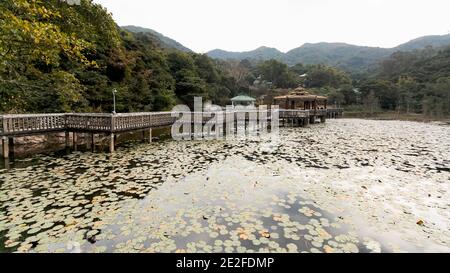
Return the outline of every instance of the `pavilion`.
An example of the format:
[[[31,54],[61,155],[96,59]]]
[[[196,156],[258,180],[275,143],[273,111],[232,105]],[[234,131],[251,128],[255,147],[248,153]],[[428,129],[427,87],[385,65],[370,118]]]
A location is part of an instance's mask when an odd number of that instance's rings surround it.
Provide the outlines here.
[[[295,109],[310,110],[327,109],[327,102],[328,98],[327,97],[315,95],[311,94],[301,87],[300,87],[287,94],[288,95],[278,96],[274,97],[274,104],[277,105],[282,109]]]
[[[241,105],[244,106],[255,106],[256,99],[253,98],[245,95],[240,95],[231,99],[232,105],[235,106]]]

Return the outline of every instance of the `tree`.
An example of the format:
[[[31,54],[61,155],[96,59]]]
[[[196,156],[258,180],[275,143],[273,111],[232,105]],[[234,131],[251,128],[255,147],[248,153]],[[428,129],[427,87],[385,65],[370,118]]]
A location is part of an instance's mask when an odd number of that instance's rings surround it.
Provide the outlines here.
[[[155,36],[150,33],[133,33],[120,29],[106,9],[90,0],[80,0],[78,5],[69,5],[74,1],[52,0],[5,0],[0,2],[0,111],[9,113],[81,111],[112,112],[112,90],[117,88],[117,112],[169,110],[177,103],[193,104],[193,96],[201,96],[214,102],[223,104],[228,103],[229,98],[249,86],[237,84],[235,79],[225,72],[217,62],[205,55],[183,52],[172,48],[162,47]],[[242,66],[250,67],[243,62]]]
[[[333,104],[339,106],[345,103],[345,98],[343,93],[336,89],[333,89],[332,91],[328,93],[328,100],[329,104]]]
[[[360,90],[362,94],[363,98],[367,98],[370,94],[376,97],[382,109],[389,110],[396,110],[398,103],[398,93],[395,84],[389,81],[383,80],[368,80],[360,85]]]
[[[328,86],[330,87],[337,88],[341,85],[346,84],[351,84],[351,81],[348,75],[338,69],[327,66],[321,65],[312,65],[307,67],[307,78],[305,83],[306,87],[311,88],[319,88]]]
[[[364,100],[364,106],[369,112],[371,114],[375,113],[379,108],[379,101],[377,97],[375,95],[374,91],[370,91],[368,95]]]
[[[355,92],[355,88],[350,84],[344,84],[340,86],[338,90],[342,94],[343,98],[343,104],[348,105],[356,104],[358,100],[357,93]]]
[[[399,96],[399,100],[398,109],[399,111],[403,111],[407,113],[410,113],[412,107],[416,108],[415,107],[414,103],[413,96],[419,92],[419,86],[417,82],[413,78],[408,76],[404,76],[399,78],[397,85]]]
[[[287,65],[276,60],[271,60],[265,61],[259,64],[256,70],[258,74],[262,76],[262,79],[267,81],[272,82],[273,86],[278,88],[282,88],[297,87],[298,83],[295,76],[289,69]]]

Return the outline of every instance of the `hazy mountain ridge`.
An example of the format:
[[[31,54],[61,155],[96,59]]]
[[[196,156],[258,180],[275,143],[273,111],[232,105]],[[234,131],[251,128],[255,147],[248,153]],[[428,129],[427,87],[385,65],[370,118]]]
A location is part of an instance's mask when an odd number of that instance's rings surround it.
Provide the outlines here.
[[[275,59],[286,63],[292,65],[299,63],[310,64],[324,64],[338,67],[346,70],[353,71],[369,68],[397,51],[410,51],[423,48],[430,46],[437,48],[445,46],[450,44],[450,34],[445,35],[434,35],[421,37],[410,41],[393,48],[387,48],[360,46],[343,43],[307,43],[286,53],[283,53],[273,48],[261,47],[253,51],[241,52],[229,52],[218,49],[208,52],[207,55],[213,58],[220,59],[236,59],[241,60],[245,59],[258,60],[262,60]],[[273,54],[276,50],[280,54]]]
[[[154,30],[137,26],[133,26],[131,25],[129,26],[122,26],[121,28],[128,31],[135,33],[144,33],[151,36],[152,37],[154,42],[160,47],[165,48],[172,48],[186,52],[193,52],[192,50],[186,47],[180,43],[171,38],[167,37],[160,33]]]
[[[431,46],[435,48],[443,47],[450,44],[450,34],[445,35],[433,35],[420,37],[407,42],[393,48],[385,48],[364,46],[360,46],[344,43],[329,43],[325,42],[317,43],[308,43],[284,53],[275,48],[267,47],[263,46],[251,51],[238,52],[226,51],[219,48],[205,53],[210,57],[217,59],[226,60],[232,59],[237,60],[241,60],[248,59],[254,61],[262,61],[272,59],[278,60],[290,65],[294,65],[298,63],[309,64],[324,64],[340,68],[351,72],[365,70],[370,68],[397,51],[411,51]],[[192,50],[184,46],[180,43],[158,32],[151,29],[134,26],[124,26],[121,28],[134,33],[144,33],[150,36],[152,40],[159,46],[163,48],[172,48],[187,52],[193,52]]]
[[[284,53],[275,48],[266,47],[262,46],[254,50],[245,52],[231,52],[218,49],[214,50],[208,52],[207,55],[213,58],[220,59],[246,59],[259,60],[276,59],[280,60],[284,58]]]
[[[446,34],[448,35],[432,35],[420,37],[416,39],[410,41],[404,44],[399,45],[394,49],[397,51],[401,50],[406,51],[424,48],[430,45],[434,47],[442,47],[446,46],[450,44],[450,34]]]

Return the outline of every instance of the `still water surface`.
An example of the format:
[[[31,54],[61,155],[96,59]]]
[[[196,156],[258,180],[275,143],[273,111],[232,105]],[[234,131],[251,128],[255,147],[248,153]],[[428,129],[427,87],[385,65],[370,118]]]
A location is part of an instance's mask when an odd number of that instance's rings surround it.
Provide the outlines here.
[[[395,121],[380,121],[341,119],[304,128],[282,128],[279,146],[259,141],[244,140],[180,142],[162,141],[150,144],[132,144],[122,147],[113,155],[94,153],[72,153],[68,155],[36,156],[16,164],[16,168],[0,170],[0,252],[19,252],[377,252],[450,251],[450,127],[435,124]]]

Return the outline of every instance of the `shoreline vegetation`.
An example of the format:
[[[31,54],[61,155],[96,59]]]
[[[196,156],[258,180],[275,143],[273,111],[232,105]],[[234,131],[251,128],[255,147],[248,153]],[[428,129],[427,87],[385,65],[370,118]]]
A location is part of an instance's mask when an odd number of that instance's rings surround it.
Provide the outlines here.
[[[58,154],[65,151],[65,137],[64,133],[48,133],[44,135],[40,135],[21,137],[17,137],[15,143],[15,159],[22,160],[27,160],[37,153],[41,155],[54,154]],[[425,116],[421,114],[407,113],[400,113],[393,111],[376,112],[372,113],[361,111],[349,111],[344,113],[343,119],[360,119],[367,120],[390,121],[404,121],[426,123],[435,123],[439,125],[445,125],[450,126],[450,118],[446,117],[438,118]],[[142,142],[141,136],[141,132],[130,132],[122,134],[119,138],[120,146],[125,146],[131,143],[137,143]],[[155,129],[153,133],[153,140],[157,141],[170,139],[170,130],[168,126],[160,129]],[[79,151],[87,151],[86,145],[88,145],[88,137],[80,133],[79,140]],[[99,137],[96,150],[99,151],[107,151],[107,137]],[[0,168],[3,168],[2,164],[0,164]],[[305,128],[299,128],[300,131]],[[0,157],[0,162],[3,162]]]
[[[112,91],[117,89],[116,100],[117,112],[141,112],[170,110],[177,104],[192,106],[194,97],[200,96],[216,105],[226,105],[232,97],[243,94],[249,95],[257,100],[274,95],[284,95],[287,91],[302,86],[312,93],[329,97],[329,105],[337,104],[346,107],[356,106],[372,113],[378,111],[395,111],[417,113],[435,118],[450,117],[450,45],[445,46],[428,43],[420,48],[394,52],[391,56],[379,60],[372,66],[361,66],[363,62],[355,56],[350,56],[360,69],[352,70],[327,64],[317,59],[289,65],[274,59],[221,60],[212,58],[207,55],[181,50],[179,46],[171,46],[163,42],[161,37],[145,29],[129,29],[119,27],[105,7],[88,0],[82,0],[79,5],[70,5],[60,0],[37,1],[5,0],[0,2],[0,9],[5,19],[0,21],[0,81],[0,113],[39,113],[84,112],[109,113],[113,111]]]
[[[450,125],[450,117],[432,117],[421,114],[415,113],[400,113],[396,111],[384,111],[376,112],[372,113],[364,111],[344,111],[344,118],[366,119],[373,120],[393,120],[404,121],[423,122],[427,123],[434,122],[438,122],[444,124]]]

